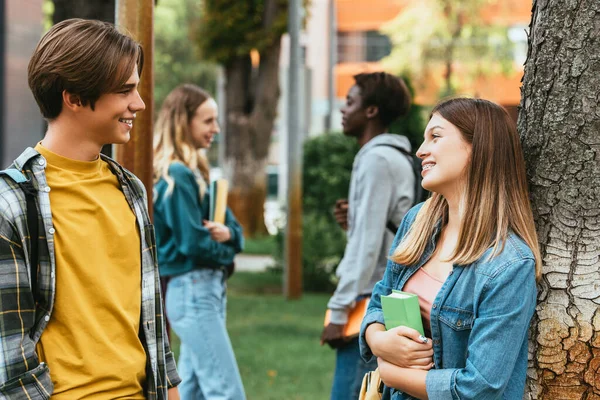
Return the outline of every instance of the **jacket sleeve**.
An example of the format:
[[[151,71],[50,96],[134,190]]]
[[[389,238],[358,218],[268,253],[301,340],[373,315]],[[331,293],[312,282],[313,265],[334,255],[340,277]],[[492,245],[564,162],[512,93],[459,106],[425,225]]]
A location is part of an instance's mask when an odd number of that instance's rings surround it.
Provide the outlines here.
[[[368,165],[357,170],[358,197],[350,200],[350,206],[357,203],[357,208],[353,208],[350,212],[354,214],[352,230],[347,243],[344,256],[338,268],[337,273],[339,280],[335,293],[329,301],[328,308],[332,310],[331,317],[331,323],[342,324],[347,323],[347,314],[349,309],[358,295],[362,294],[364,283],[370,281],[381,253],[387,224],[389,207],[394,195],[394,178],[387,160],[378,154],[368,154],[369,159],[363,162]]]
[[[231,239],[227,243],[231,245],[234,249],[236,253],[240,253],[244,248],[244,243],[243,230],[241,226],[235,217],[232,211],[228,207],[226,210],[226,216],[225,225],[229,228],[231,235]]]
[[[233,262],[235,252],[232,246],[212,240],[210,233],[203,225],[203,221],[205,213],[199,200],[198,188],[193,173],[186,167],[175,162],[169,170],[169,174],[174,179],[175,183],[173,190],[169,193],[165,193],[162,199],[164,203],[164,218],[178,244],[179,250],[182,254],[194,260],[197,265],[213,266],[228,265]]]
[[[36,399],[49,398],[53,388],[47,365],[38,361],[34,343],[30,336],[30,332],[33,328],[35,323],[35,308],[23,246],[23,242],[10,219],[0,211],[0,362],[0,399]]]
[[[526,341],[530,321],[536,306],[537,290],[535,280],[535,261],[531,258],[508,263],[494,276],[488,277],[483,287],[482,294],[477,306],[477,315],[469,338],[468,349],[469,349],[465,367],[458,369],[432,369],[427,373],[426,386],[429,399],[452,400],[469,398],[478,399],[502,399],[521,348]]]

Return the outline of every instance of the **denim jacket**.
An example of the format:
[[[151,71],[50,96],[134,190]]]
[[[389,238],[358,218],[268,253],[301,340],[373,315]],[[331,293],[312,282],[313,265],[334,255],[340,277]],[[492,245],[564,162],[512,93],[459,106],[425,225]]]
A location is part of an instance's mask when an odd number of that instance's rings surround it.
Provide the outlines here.
[[[490,400],[495,399],[521,400],[523,396],[526,375],[528,352],[528,329],[536,304],[537,291],[535,277],[535,260],[532,252],[522,239],[511,231],[501,252],[490,260],[491,248],[476,262],[469,265],[455,265],[434,300],[431,311],[431,333],[433,344],[435,367],[427,373],[426,388],[429,399],[441,400],[462,399]],[[440,228],[439,223],[418,264],[405,266],[389,261],[383,278],[375,287],[360,333],[361,356],[368,361],[374,356],[365,340],[365,330],[372,323],[384,323],[380,296],[390,294],[392,289],[401,290],[409,278],[428,261],[434,251]],[[414,221],[421,205],[417,205],[407,213],[396,236],[390,253],[391,255]],[[395,400],[413,399],[414,398],[393,388],[386,388],[385,398]]]

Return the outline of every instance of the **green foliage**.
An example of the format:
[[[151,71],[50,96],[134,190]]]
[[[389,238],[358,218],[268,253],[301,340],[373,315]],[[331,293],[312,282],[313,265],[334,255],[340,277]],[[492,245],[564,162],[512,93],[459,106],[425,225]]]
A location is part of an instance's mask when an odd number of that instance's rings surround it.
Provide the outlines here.
[[[214,94],[216,90],[216,80],[217,66],[201,59],[191,40],[191,27],[195,26],[201,17],[202,8],[196,0],[160,0],[155,10],[155,110],[157,111],[168,93],[177,86],[184,83],[193,83]]]
[[[248,56],[251,50],[255,49],[259,52],[275,43],[287,29],[287,0],[257,0],[253,1],[241,0],[205,0],[201,19],[195,36],[204,57],[226,65],[238,57]],[[275,18],[270,26],[264,26],[265,7],[271,2],[275,2],[274,6],[277,10]]]
[[[332,211],[336,199],[347,198],[353,160],[359,149],[357,141],[338,133],[319,135],[304,142],[303,176],[303,210],[306,214],[313,213],[330,217],[333,222]]]
[[[320,291],[331,291],[334,287],[334,272],[342,258],[346,243],[346,234],[336,223],[332,213],[336,200],[343,198],[347,198],[349,187],[353,161],[359,147],[356,141],[341,134],[334,134],[320,135],[309,140],[304,144],[303,189],[303,264],[304,286],[307,290]]]
[[[289,399],[294,400],[313,400],[327,398],[325,394],[330,392],[335,362],[335,353],[327,346],[319,346],[319,339],[323,326],[323,320],[328,296],[311,294],[306,294],[298,301],[287,301],[281,296],[254,296],[250,295],[230,297],[228,301],[228,315],[227,326],[248,399],[271,400]]]
[[[330,215],[334,205],[327,205],[323,204],[324,208],[329,212],[329,216],[314,212],[305,213],[303,217],[303,284],[304,290],[312,292],[332,292],[335,288],[335,271],[343,256],[346,243],[346,234],[337,224]]]
[[[229,296],[243,294],[283,294],[283,276],[282,271],[272,270],[273,269],[262,272],[255,272],[243,271],[235,272],[233,276],[227,281],[227,292]]]
[[[335,288],[334,273],[337,266],[342,259],[346,243],[346,234],[336,223],[332,213],[335,202],[342,197],[347,199],[353,160],[358,150],[358,146],[355,140],[344,136],[338,132],[315,137],[306,141],[304,145],[303,174],[303,250],[302,254],[303,276],[303,286],[305,291],[314,292],[330,292]],[[284,236],[281,230],[277,236],[277,245],[274,257],[277,263],[277,269],[282,269],[283,262]]]
[[[465,87],[471,84],[480,76],[499,73],[508,74],[513,70],[513,43],[508,39],[508,27],[484,21],[481,15],[482,8],[496,3],[500,0],[423,0],[411,2],[398,16],[383,27],[382,32],[390,37],[393,45],[392,52],[383,62],[386,69],[400,73],[407,73],[416,78],[426,77],[429,73],[438,74],[446,69],[448,64],[459,62],[461,71],[460,83],[451,70],[448,80],[451,86],[442,89],[441,97],[464,91]]]
[[[43,0],[42,4],[43,24],[43,28],[44,32],[46,32],[52,27],[53,23],[53,16],[55,8],[54,4],[52,0]]]
[[[274,235],[265,235],[249,238],[245,238],[244,250],[243,253],[246,254],[260,255],[271,254],[275,251],[276,243],[276,239]]]

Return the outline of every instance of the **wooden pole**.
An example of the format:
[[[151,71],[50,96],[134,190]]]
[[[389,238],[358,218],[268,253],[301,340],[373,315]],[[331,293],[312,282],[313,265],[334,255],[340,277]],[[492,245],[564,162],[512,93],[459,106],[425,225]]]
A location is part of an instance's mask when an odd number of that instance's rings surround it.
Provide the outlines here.
[[[299,40],[300,30],[300,0],[289,0],[289,22],[290,50],[288,86],[288,110],[287,114],[288,122],[288,138],[287,142],[288,166],[288,206],[285,249],[286,263],[284,282],[284,291],[287,299],[299,299],[302,294],[302,183],[301,175],[302,171],[302,135],[300,127],[300,76],[300,68],[301,60]]]
[[[146,188],[149,200],[148,208],[151,216],[152,211],[153,163],[153,109],[154,101],[153,94],[154,78],[153,69],[154,35],[153,27],[154,15],[154,0],[116,0],[116,25],[130,35],[143,46],[144,54],[144,62],[142,74],[140,78],[139,92],[146,106],[144,111],[137,113],[131,135],[131,139],[127,144],[115,146],[115,157],[118,162],[141,179]]]

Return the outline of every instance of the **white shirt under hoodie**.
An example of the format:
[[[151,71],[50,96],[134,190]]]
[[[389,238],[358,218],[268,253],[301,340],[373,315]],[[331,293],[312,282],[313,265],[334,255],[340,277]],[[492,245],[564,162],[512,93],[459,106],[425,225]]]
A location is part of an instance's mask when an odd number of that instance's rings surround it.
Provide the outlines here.
[[[347,242],[343,258],[336,271],[339,281],[336,291],[327,304],[331,312],[331,323],[346,324],[349,310],[358,296],[371,293],[376,283],[382,279],[387,263],[387,257],[395,235],[386,227],[388,220],[398,227],[404,215],[413,206],[415,178],[411,163],[406,155],[389,145],[400,147],[411,153],[410,141],[405,137],[393,134],[380,134],[364,145],[354,159],[349,192],[349,197]]]

